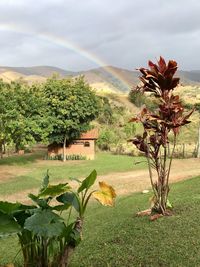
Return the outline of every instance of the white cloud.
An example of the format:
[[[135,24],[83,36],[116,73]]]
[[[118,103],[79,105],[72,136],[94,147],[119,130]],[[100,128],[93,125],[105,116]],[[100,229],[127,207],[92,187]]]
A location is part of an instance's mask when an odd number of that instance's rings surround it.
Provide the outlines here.
[[[21,66],[32,65],[54,65],[72,69],[91,68],[96,65],[93,61],[82,54],[77,49],[71,50],[59,44],[56,40],[61,38],[67,42],[70,40],[106,62],[110,65],[115,65],[133,69],[144,64],[149,58],[154,59],[161,54],[168,57],[181,61],[181,65],[186,69],[200,68],[200,63],[198,61],[200,38],[200,18],[199,14],[200,6],[200,1],[196,0],[151,0],[151,3],[147,0],[139,1],[141,0],[101,0],[87,0],[83,1],[65,0],[43,0],[39,1],[27,0],[0,0],[0,55],[1,61],[0,65],[17,65]],[[51,40],[41,38],[41,35],[51,35]]]

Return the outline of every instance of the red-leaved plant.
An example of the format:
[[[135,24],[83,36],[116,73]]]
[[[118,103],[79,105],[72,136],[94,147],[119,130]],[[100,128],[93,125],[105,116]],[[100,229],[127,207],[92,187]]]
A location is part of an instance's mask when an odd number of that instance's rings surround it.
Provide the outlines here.
[[[149,60],[149,69],[141,68],[138,70],[143,74],[140,78],[142,85],[134,89],[144,93],[149,92],[157,98],[158,102],[158,107],[154,112],[150,112],[145,106],[139,115],[129,120],[132,122],[140,122],[143,126],[143,135],[138,135],[133,139],[133,143],[140,151],[144,153],[147,159],[150,179],[153,191],[154,192],[153,203],[151,211],[164,215],[168,214],[167,205],[168,207],[169,181],[170,171],[175,147],[178,133],[179,133],[181,127],[190,122],[189,118],[193,111],[192,109],[188,114],[184,114],[184,108],[180,100],[178,95],[174,95],[173,92],[174,88],[179,84],[179,78],[173,77],[177,70],[177,63],[171,59],[167,64],[161,56],[157,64],[155,64]],[[172,132],[173,142],[173,148],[169,156],[167,149],[169,142],[169,133]],[[156,172],[156,179],[154,179],[153,168]]]

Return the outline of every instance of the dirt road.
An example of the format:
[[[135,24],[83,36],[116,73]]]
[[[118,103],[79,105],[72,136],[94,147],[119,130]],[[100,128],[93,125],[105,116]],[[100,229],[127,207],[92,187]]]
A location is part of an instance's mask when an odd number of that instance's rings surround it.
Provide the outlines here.
[[[130,194],[134,192],[139,192],[146,189],[150,188],[150,183],[148,174],[148,170],[136,170],[138,171],[112,173],[107,175],[99,176],[97,181],[105,181],[114,187],[118,196],[121,195],[125,195]],[[182,180],[191,178],[200,175],[200,159],[184,159],[182,160],[174,160],[172,166],[170,181],[171,183]],[[27,194],[31,192],[37,192],[37,190],[25,190],[12,195],[6,196],[0,196],[0,200],[13,201],[18,201],[27,202]],[[12,171],[12,169],[8,169],[9,175]],[[20,171],[23,172],[22,168]],[[16,168],[15,171],[16,173]]]
[[[138,192],[151,187],[148,172],[148,170],[138,170],[136,171],[120,173],[115,173],[103,176],[99,176],[98,180],[103,180],[114,186],[117,193],[117,195],[123,195],[130,194],[134,192]],[[175,160],[173,161],[171,173],[170,178],[170,183],[176,182],[182,180],[191,178],[200,175],[200,159],[184,159],[182,160]]]

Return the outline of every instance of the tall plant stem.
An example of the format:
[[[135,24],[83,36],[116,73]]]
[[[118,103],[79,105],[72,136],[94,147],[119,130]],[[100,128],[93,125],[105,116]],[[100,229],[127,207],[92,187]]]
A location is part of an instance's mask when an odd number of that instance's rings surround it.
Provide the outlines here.
[[[67,221],[67,225],[69,225],[69,223],[72,211],[72,207],[71,205],[69,212]]]
[[[66,160],[66,145],[67,137],[65,134],[63,145],[63,162],[67,161]]]
[[[168,170],[166,182],[166,184],[167,186],[169,182],[169,178],[172,162],[172,160],[173,158],[176,145],[176,140],[177,142],[176,138],[176,134],[174,137],[173,144],[173,146],[172,153],[171,153],[169,165]]]
[[[146,155],[148,166],[150,180],[152,188],[153,192],[154,190],[154,195],[157,196],[157,193],[154,186],[153,181],[153,177],[151,165],[149,151],[149,147],[147,142],[146,141],[147,149],[147,155]]]

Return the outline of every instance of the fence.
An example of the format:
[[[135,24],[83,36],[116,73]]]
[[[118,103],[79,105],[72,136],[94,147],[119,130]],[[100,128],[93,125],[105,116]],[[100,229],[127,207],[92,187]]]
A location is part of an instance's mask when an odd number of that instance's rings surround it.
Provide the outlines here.
[[[196,157],[197,155],[197,144],[193,143],[185,144],[187,143],[183,143],[181,144],[177,144],[174,152],[174,157],[177,158],[187,158]],[[170,155],[170,153],[172,150],[172,145],[169,145],[168,148],[168,155]]]

